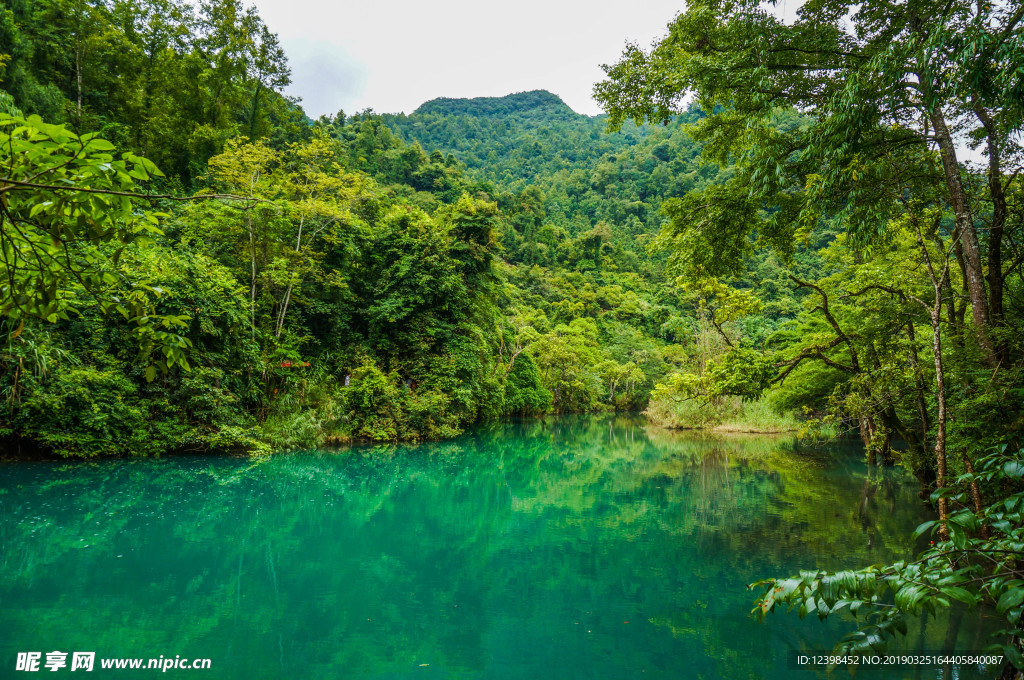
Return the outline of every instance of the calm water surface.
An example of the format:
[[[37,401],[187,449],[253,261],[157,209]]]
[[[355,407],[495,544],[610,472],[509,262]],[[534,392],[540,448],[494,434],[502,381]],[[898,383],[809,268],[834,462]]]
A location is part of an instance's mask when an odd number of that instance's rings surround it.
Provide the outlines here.
[[[484,426],[453,442],[275,455],[264,460],[216,457],[64,464],[4,464],[0,475],[0,677],[32,677],[13,670],[18,651],[93,651],[101,657],[210,657],[211,671],[168,671],[167,676],[217,678],[493,678],[497,679],[814,678],[817,672],[787,669],[788,650],[827,650],[850,626],[850,619],[822,622],[783,615],[761,624],[748,617],[754,596],[745,586],[758,578],[808,569],[866,565],[910,556],[918,549],[908,535],[924,517],[913,479],[895,470],[869,472],[856,448],[796,449],[786,438],[698,437],[646,427],[640,419],[577,417]],[[980,649],[978,613],[969,612],[912,628],[910,644],[931,649]],[[101,671],[89,677],[158,677],[159,671]],[[907,670],[880,677],[942,677],[933,671]],[[967,668],[956,677],[979,677]]]

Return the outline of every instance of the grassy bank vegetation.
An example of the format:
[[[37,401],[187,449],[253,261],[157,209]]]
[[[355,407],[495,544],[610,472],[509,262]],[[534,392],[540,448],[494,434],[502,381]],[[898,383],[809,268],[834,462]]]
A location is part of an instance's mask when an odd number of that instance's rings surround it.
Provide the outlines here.
[[[806,424],[791,412],[779,412],[768,399],[763,397],[755,401],[743,401],[740,397],[731,396],[704,403],[692,399],[682,400],[665,397],[652,399],[644,413],[654,425],[674,429],[694,429],[721,432],[763,433],[768,434],[799,432]]]

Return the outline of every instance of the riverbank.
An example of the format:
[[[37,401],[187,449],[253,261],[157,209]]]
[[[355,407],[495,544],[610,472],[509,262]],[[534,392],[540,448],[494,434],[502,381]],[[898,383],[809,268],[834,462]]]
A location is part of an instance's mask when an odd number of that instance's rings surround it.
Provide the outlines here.
[[[319,402],[284,414],[276,413],[260,426],[254,425],[244,432],[244,445],[221,436],[225,443],[219,446],[192,446],[168,447],[143,453],[131,449],[94,455],[69,455],[30,438],[11,434],[0,440],[0,462],[75,460],[88,461],[199,455],[234,456],[266,455],[273,452],[345,447],[375,444],[409,444],[450,441],[478,424],[524,417],[518,416],[478,420],[460,427],[453,427],[432,437],[403,436],[396,430],[374,432],[375,436],[354,428],[350,419],[338,418]],[[764,400],[744,404],[736,397],[714,406],[702,406],[693,401],[671,402],[667,400],[653,401],[641,413],[651,425],[671,430],[695,431],[725,434],[792,434],[806,429],[806,424],[791,413],[778,413]],[[567,414],[537,413],[525,419],[559,417]],[[603,408],[587,415],[606,415],[613,412]]]
[[[668,398],[651,401],[644,414],[652,424],[669,429],[696,430],[720,433],[780,434],[798,432],[806,427],[792,412],[779,412],[765,399],[746,403],[737,397],[731,397],[711,403],[702,403],[695,400],[676,401]]]

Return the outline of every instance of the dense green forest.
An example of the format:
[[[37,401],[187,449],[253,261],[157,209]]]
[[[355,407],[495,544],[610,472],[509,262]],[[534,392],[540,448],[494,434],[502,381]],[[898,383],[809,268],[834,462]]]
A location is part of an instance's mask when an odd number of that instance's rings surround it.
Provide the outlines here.
[[[0,246],[6,276],[0,282],[2,432],[9,449],[82,457],[214,450],[268,451],[350,441],[449,438],[480,420],[508,415],[643,409],[664,425],[859,434],[872,463],[905,465],[938,505],[937,546],[929,558],[876,571],[771,582],[759,610],[784,602],[826,615],[844,606],[871,608],[870,631],[849,644],[868,645],[900,628],[900,611],[990,599],[1018,627],[1022,608],[1020,435],[1024,392],[1024,192],[1018,175],[1024,161],[1024,10],[1010,5],[808,1],[789,24],[750,1],[693,0],[650,50],[629,46],[594,90],[607,115],[580,116],[548,91],[470,100],[435,99],[408,115],[338,114],[313,121],[283,92],[291,73],[275,34],[238,0],[4,1],[0,23]],[[897,608],[876,610],[883,583],[896,592]]]
[[[310,120],[280,90],[290,80],[285,56],[258,16],[238,3],[103,3],[70,7],[48,2],[18,2],[4,11],[4,67],[5,231],[8,278],[4,292],[4,430],[11,443],[73,456],[230,449],[267,450],[364,439],[383,440],[451,437],[476,420],[510,414],[644,408],[655,385],[685,360],[686,301],[664,284],[663,264],[646,256],[643,237],[656,231],[657,200],[643,205],[644,226],[621,218],[626,208],[616,205],[606,217],[574,226],[554,212],[535,181],[512,187],[475,177],[453,155],[403,140],[386,117],[367,112]],[[507,115],[517,108],[581,119],[552,94],[515,95]],[[581,162],[604,157],[608,138],[592,119],[584,119],[593,148],[581,152]],[[609,148],[634,147],[645,131]]]
[[[73,456],[240,448],[254,450],[311,446],[332,442],[450,437],[481,418],[513,414],[644,409],[654,388],[674,370],[704,362],[717,349],[702,297],[671,284],[664,255],[648,251],[662,224],[661,200],[718,181],[718,166],[702,164],[684,123],[701,118],[695,111],[666,128],[646,126],[608,135],[603,117],[579,116],[549,92],[532,92],[491,100],[434,100],[410,117],[343,113],[311,122],[280,90],[289,80],[286,58],[256,14],[238,4],[110,3],[66,9],[46,2],[23,2],[5,11],[5,144],[11,181],[6,187],[10,284],[5,291],[5,430],[11,442]],[[783,285],[779,313],[770,312],[771,324],[793,316],[799,305]],[[424,117],[434,137],[411,138]],[[44,19],[61,14],[60,39]],[[767,274],[778,279],[784,270],[773,260]],[[86,192],[56,191],[66,183]],[[466,153],[449,143],[472,142]]]

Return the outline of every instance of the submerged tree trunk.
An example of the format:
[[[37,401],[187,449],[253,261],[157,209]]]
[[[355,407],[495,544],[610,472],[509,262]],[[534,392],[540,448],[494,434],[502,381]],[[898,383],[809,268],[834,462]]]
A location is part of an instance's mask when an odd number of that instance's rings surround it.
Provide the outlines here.
[[[874,424],[869,415],[865,414],[861,414],[858,419],[859,421],[859,431],[861,440],[866,450],[868,464],[874,466],[877,462],[875,449],[873,445],[874,433]]]

